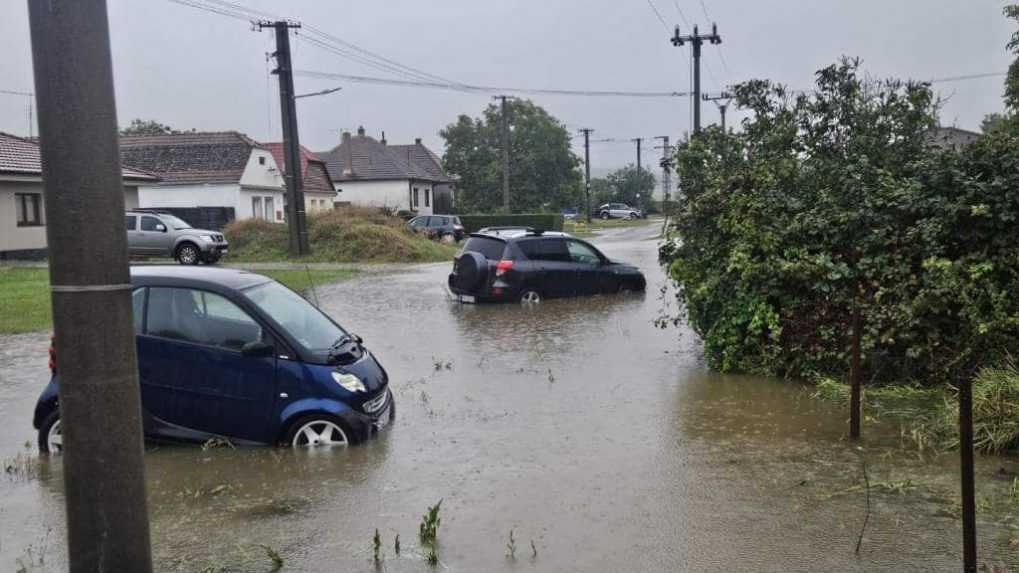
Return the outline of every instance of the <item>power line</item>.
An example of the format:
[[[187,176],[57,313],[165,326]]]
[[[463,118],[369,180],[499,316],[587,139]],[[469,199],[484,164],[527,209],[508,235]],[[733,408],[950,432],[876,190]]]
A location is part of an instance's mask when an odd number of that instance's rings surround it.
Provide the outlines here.
[[[0,89],[0,94],[18,96],[34,97],[34,93],[21,91]]]
[[[522,88],[491,86],[411,80],[405,80],[303,70],[295,70],[294,75],[323,79],[342,80],[353,82],[386,85],[393,85],[447,90],[471,93],[497,94],[507,92],[522,94],[599,97],[667,98],[690,96],[689,92],[671,91],[656,92],[652,91],[596,90],[554,89]]]
[[[978,79],[994,77],[1006,76],[1009,72],[989,72],[985,73],[981,73],[938,78],[927,80],[927,83],[940,83]]]
[[[670,29],[668,25],[661,14],[657,8],[654,4],[652,0],[647,0],[648,5],[650,6],[657,18],[666,30]]]
[[[673,3],[681,19],[686,27],[690,27],[690,24],[678,2],[678,0],[673,0]]]

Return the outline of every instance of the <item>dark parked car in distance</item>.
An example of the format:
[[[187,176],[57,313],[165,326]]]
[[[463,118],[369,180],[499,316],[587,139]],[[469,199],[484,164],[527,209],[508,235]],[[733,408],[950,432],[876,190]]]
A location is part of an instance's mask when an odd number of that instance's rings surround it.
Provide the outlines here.
[[[407,222],[410,229],[416,232],[422,232],[439,239],[445,236],[452,236],[455,241],[459,242],[465,237],[466,233],[459,217],[450,215],[423,215],[414,218]]]
[[[591,244],[564,233],[535,231],[531,230],[494,234],[472,233],[454,260],[452,273],[448,276],[448,287],[457,299],[464,302],[512,302],[535,303],[547,298],[578,296],[629,291],[644,291],[647,282],[639,269],[631,265],[610,260]]]
[[[357,335],[351,334],[293,290],[265,276],[233,269],[155,266],[131,268],[131,279],[144,436],[155,440],[203,442],[211,438],[226,438],[235,444],[283,444],[293,446],[343,446],[364,440],[391,421],[396,412],[386,372]],[[33,422],[41,452],[59,453],[63,449],[58,396],[59,372],[55,371],[36,404]],[[59,339],[51,353],[59,352]]]

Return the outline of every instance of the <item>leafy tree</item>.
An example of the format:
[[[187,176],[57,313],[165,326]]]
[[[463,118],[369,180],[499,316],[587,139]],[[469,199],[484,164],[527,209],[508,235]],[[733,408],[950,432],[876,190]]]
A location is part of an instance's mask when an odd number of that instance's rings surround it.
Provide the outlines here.
[[[540,107],[527,100],[512,100],[507,103],[511,133],[510,165],[511,212],[551,210],[580,205],[582,187],[579,160],[571,151],[569,133],[564,126]],[[500,107],[490,104],[479,119],[463,115],[440,132],[446,144],[443,162],[444,169],[456,179],[460,206],[463,210],[477,212],[493,212],[503,208]]]
[[[120,130],[120,135],[159,135],[163,134],[180,133],[174,130],[170,126],[162,124],[154,120],[143,120],[139,118],[135,118],[131,122],[129,126],[125,127]]]
[[[1009,119],[1009,117],[1000,113],[992,113],[990,114],[986,114],[981,122],[981,132],[986,134],[1005,127]]]
[[[1006,77],[1005,94],[1005,100],[1006,106],[1014,112],[1019,110],[1019,57],[1010,66]],[[1004,7],[1003,12],[1006,17],[1019,22],[1019,5],[1011,4]],[[1019,31],[1015,31],[1006,46],[1009,51],[1019,56]]]
[[[710,364],[718,369],[804,377],[845,373],[857,346],[860,378],[878,381],[958,382],[1005,352],[1019,352],[1019,298],[1005,293],[1019,292],[1019,264],[1014,245],[1014,222],[1019,216],[1019,196],[1007,190],[1019,183],[1019,137],[1006,130],[996,131],[961,151],[942,150],[928,144],[927,131],[935,124],[937,103],[928,87],[894,82],[870,83],[859,78],[857,62],[845,61],[818,72],[814,92],[796,96],[768,81],[750,81],[735,88],[738,106],[751,112],[741,131],[727,135],[711,128],[679,145],[676,160],[683,187],[675,222],[681,240],[664,244],[660,255],[676,283],[686,319],[702,337]]]
[[[613,190],[613,195],[610,200],[625,203],[631,206],[643,206],[647,203],[655,186],[655,179],[652,173],[646,169],[641,169],[639,173],[635,165],[632,164],[608,174],[607,180]]]

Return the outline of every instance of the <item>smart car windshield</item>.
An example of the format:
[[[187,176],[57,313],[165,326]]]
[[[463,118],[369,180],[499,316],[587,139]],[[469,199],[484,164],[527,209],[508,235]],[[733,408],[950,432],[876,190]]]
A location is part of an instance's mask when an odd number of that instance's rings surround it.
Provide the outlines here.
[[[284,327],[305,350],[316,353],[326,353],[336,341],[348,334],[318,309],[297,293],[277,282],[273,281],[250,288],[244,294],[267,315],[280,325]]]

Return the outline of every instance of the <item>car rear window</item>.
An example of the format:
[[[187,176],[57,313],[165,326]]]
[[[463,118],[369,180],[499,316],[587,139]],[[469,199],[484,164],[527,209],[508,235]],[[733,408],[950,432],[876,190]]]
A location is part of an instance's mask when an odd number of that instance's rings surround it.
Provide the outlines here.
[[[555,238],[537,238],[518,241],[516,246],[531,260],[560,261],[566,262],[570,260],[570,254],[567,248],[566,243],[563,239]]]
[[[505,248],[505,242],[494,238],[478,237],[471,237],[466,242],[463,248],[465,252],[471,251],[480,253],[490,260],[497,260],[501,259]]]

